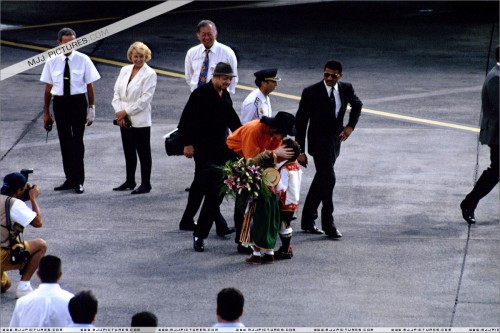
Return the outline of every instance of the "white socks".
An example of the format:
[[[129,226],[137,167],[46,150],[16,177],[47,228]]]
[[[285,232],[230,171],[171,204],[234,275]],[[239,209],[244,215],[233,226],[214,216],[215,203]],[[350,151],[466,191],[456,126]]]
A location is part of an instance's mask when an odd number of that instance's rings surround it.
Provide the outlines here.
[[[18,289],[21,290],[25,290],[30,288],[31,286],[30,281],[20,281],[18,285]]]

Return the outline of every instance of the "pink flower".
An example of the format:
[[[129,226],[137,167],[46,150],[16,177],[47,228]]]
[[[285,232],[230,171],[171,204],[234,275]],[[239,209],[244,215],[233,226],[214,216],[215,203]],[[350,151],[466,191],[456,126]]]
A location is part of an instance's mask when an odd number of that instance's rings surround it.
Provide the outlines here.
[[[234,182],[233,178],[229,178],[224,181],[224,182],[227,186],[227,187],[231,189],[233,186]]]

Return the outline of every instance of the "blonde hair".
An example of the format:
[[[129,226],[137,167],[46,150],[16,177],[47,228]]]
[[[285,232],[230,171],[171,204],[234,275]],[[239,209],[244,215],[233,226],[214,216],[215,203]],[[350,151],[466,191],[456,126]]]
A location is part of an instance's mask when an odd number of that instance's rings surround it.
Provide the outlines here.
[[[136,50],[137,52],[145,57],[145,62],[147,62],[152,59],[151,58],[151,51],[148,46],[141,42],[133,42],[135,43],[131,44],[127,52],[127,56],[128,60],[132,62],[131,58],[133,50]]]

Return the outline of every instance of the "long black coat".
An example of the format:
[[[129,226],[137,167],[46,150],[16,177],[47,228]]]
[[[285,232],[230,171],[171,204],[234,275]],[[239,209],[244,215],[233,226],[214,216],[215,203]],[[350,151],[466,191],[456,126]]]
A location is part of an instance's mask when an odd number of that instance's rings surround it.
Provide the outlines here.
[[[190,96],[182,114],[178,127],[182,134],[184,146],[193,145],[194,149],[194,157],[196,164],[196,168],[203,168],[210,167],[214,165],[222,165],[228,160],[231,155],[231,151],[227,148],[226,140],[227,128],[234,131],[241,126],[240,120],[232,105],[232,101],[228,92],[224,91],[220,97],[213,85],[211,80],[210,82],[194,90]]]

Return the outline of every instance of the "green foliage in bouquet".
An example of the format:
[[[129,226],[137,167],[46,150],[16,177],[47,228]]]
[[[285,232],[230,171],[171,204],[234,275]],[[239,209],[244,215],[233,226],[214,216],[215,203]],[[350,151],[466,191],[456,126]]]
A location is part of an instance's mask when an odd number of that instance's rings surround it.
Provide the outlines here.
[[[242,158],[236,161],[228,160],[223,168],[223,175],[224,183],[221,188],[221,194],[228,196],[235,197],[236,201],[237,209],[245,209],[246,203],[261,197],[267,200],[271,198],[273,194],[264,181],[263,168],[255,163],[252,159]]]

